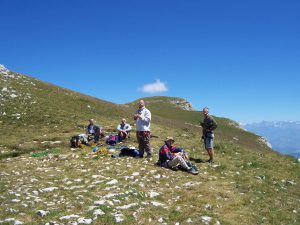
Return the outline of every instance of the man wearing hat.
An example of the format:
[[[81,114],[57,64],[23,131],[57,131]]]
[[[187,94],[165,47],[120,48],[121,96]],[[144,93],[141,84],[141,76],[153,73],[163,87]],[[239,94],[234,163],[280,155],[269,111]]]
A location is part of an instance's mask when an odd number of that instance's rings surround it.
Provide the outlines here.
[[[184,158],[185,158],[184,153],[182,152],[176,152],[176,147],[173,145],[175,141],[173,137],[167,137],[165,141],[165,145],[162,146],[159,151],[159,164],[164,167],[169,168],[173,168],[178,166],[179,165],[188,172],[194,174],[194,175],[198,174],[198,171],[197,171],[192,167],[189,166]]]
[[[217,127],[217,124],[213,117],[209,115],[209,110],[206,106],[203,110],[204,119],[202,123],[199,124],[202,126],[202,131],[203,133],[202,138],[204,141],[205,149],[206,149],[209,156],[209,158],[206,162],[210,163],[214,163],[214,131]]]

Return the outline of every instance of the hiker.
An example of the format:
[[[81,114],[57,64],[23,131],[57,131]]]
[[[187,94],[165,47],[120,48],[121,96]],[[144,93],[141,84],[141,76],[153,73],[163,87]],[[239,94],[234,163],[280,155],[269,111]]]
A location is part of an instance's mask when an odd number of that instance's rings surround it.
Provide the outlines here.
[[[121,122],[117,127],[118,132],[119,140],[120,141],[124,140],[130,137],[131,126],[127,123],[126,124],[126,120],[124,117],[121,121]]]
[[[92,118],[90,119],[89,120],[89,125],[87,127],[87,136],[88,134],[89,138],[93,138],[94,139],[94,143],[97,143],[99,141],[100,137],[103,137],[104,136],[103,131],[101,126],[94,124],[97,122]]]
[[[138,104],[139,104],[139,109],[135,112],[134,117],[134,119],[136,123],[136,135],[139,146],[140,156],[142,159],[144,155],[145,150],[147,155],[147,160],[152,160],[152,150],[150,144],[150,140],[151,112],[145,107],[145,103],[144,100],[140,100]]]
[[[206,162],[210,163],[214,163],[214,148],[213,144],[214,140],[214,131],[217,127],[217,124],[215,120],[209,114],[209,110],[206,106],[203,110],[204,119],[202,123],[199,124],[202,126],[202,139],[204,140],[204,144],[205,148],[206,149],[209,156],[209,158]]]
[[[195,166],[194,166],[189,162],[188,162],[184,153],[180,151],[176,153],[176,147],[173,145],[175,141],[173,137],[167,137],[165,141],[165,144],[160,148],[159,153],[159,158],[158,165],[168,168],[177,168],[175,167],[180,166],[186,171],[195,175],[199,173],[198,172]]]
[[[88,136],[85,134],[78,134],[80,135],[73,136],[70,141],[70,144],[72,148],[75,148],[82,147],[82,143],[83,144],[87,146],[90,146],[88,142]]]

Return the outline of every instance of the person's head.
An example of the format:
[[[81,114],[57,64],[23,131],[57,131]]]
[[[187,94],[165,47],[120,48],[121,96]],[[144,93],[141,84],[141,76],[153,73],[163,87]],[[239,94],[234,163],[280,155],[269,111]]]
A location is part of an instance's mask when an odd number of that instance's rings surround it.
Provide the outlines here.
[[[143,108],[145,105],[145,103],[143,99],[139,100],[139,101],[138,105],[139,103],[139,108]]]
[[[209,113],[209,109],[210,108],[207,107],[203,108],[203,112],[204,116],[207,116]]]
[[[172,146],[175,141],[173,137],[168,137],[165,139],[165,143],[169,146]]]
[[[95,121],[92,117],[90,120],[89,118],[89,123],[93,125],[95,124]]]
[[[124,117],[121,121],[121,124],[125,124],[126,123],[126,119]]]

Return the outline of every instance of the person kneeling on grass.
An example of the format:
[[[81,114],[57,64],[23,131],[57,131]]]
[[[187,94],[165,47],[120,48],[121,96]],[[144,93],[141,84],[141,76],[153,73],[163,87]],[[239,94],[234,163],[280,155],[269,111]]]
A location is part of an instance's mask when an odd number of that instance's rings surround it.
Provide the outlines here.
[[[176,168],[177,166],[181,166],[182,168],[188,172],[193,174],[197,176],[198,172],[195,168],[190,162],[186,161],[186,158],[185,153],[181,152],[176,152],[176,147],[173,145],[175,141],[173,137],[167,137],[165,141],[165,145],[162,146],[159,151],[159,159],[158,164],[163,167],[170,168]]]

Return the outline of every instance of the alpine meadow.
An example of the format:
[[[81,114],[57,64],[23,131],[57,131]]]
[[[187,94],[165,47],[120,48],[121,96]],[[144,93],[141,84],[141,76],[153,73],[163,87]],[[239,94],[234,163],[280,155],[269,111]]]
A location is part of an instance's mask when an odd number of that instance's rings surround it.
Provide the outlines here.
[[[118,153],[120,146],[138,147],[135,135],[135,127],[133,115],[137,107],[137,98],[126,104],[116,104],[70,90],[18,73],[9,71],[2,66],[0,74],[0,134],[1,138],[0,147],[0,224],[150,224],[268,224],[300,224],[300,164],[297,159],[277,153],[268,147],[266,141],[261,137],[240,128],[238,122],[213,115],[218,124],[215,134],[215,164],[192,162],[200,169],[197,176],[181,171],[175,171],[157,166],[158,152],[167,136],[174,136],[176,146],[184,148],[191,158],[204,160],[208,157],[201,138],[201,128],[199,124],[203,119],[202,112],[193,110],[189,102],[179,97],[150,97],[144,98],[147,108],[152,112],[151,143],[154,154],[153,161],[130,157],[111,158],[111,152]],[[70,148],[70,137],[84,132],[89,118],[95,118],[98,123],[102,125],[106,135],[116,132],[116,127],[122,118],[126,118],[133,128],[131,139],[112,147],[108,147],[103,139],[99,140],[103,151],[93,151],[95,145],[76,148]]]

